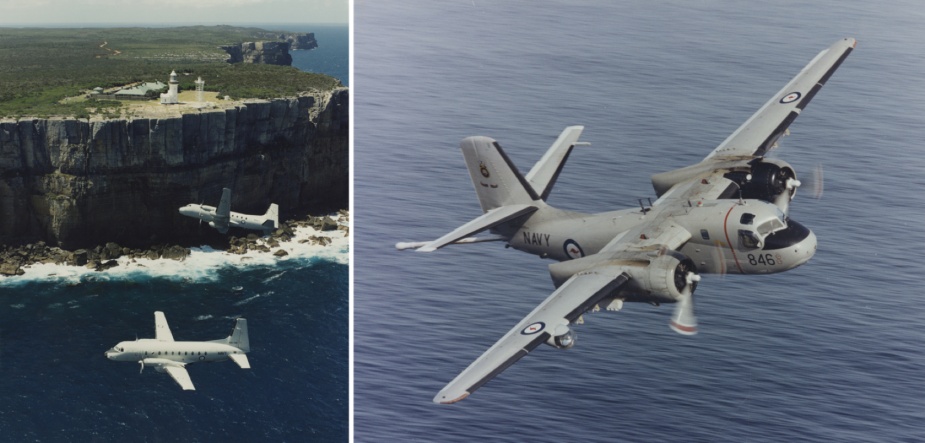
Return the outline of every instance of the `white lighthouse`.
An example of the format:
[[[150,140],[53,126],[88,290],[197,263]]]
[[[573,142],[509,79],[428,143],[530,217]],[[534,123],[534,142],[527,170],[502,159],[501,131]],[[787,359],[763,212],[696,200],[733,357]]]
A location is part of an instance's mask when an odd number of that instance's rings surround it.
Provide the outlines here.
[[[177,75],[175,71],[171,71],[170,78],[168,84],[168,92],[160,95],[160,104],[175,104],[179,103],[178,98],[178,84]]]

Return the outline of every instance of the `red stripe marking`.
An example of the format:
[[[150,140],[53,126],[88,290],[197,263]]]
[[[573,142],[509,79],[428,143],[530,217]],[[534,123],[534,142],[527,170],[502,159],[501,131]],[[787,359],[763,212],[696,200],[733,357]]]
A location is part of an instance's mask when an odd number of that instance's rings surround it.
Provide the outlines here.
[[[698,331],[697,330],[696,326],[690,326],[682,325],[674,321],[671,321],[671,325],[680,330],[686,332],[692,333],[696,333]]]
[[[735,253],[733,245],[729,238],[728,230],[727,228],[727,224],[729,216],[733,210],[737,206],[734,204],[727,213],[724,222],[724,233],[726,237],[728,244],[737,267],[740,273],[744,275],[744,273]]]

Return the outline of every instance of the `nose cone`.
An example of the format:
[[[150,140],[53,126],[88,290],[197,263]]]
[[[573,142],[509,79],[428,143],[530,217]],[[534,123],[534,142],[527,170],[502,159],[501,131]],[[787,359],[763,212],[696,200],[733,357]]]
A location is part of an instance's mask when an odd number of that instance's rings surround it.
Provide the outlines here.
[[[193,209],[193,208],[188,205],[179,208],[179,213],[186,216],[191,216],[195,217],[196,215]]]
[[[105,352],[105,355],[107,359],[113,360],[115,359],[114,357],[118,354],[115,352],[110,350]]]
[[[806,238],[794,245],[794,254],[798,261],[797,266],[801,265],[811,259],[814,255],[817,249],[817,239],[815,235],[811,230],[806,237]]]
[[[788,220],[788,224],[787,228],[770,235],[765,238],[765,251],[775,253],[779,258],[783,267],[775,271],[776,272],[793,268],[801,265],[809,260],[815,254],[817,247],[817,240],[815,234],[804,226],[793,220]]]

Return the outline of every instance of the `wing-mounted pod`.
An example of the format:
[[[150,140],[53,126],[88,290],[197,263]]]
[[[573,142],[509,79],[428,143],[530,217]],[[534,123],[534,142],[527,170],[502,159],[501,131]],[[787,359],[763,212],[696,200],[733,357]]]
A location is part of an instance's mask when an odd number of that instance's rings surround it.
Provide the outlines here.
[[[577,336],[575,332],[570,328],[569,328],[567,320],[563,319],[564,323],[559,325],[555,328],[553,333],[545,343],[558,349],[568,349],[574,346]]]

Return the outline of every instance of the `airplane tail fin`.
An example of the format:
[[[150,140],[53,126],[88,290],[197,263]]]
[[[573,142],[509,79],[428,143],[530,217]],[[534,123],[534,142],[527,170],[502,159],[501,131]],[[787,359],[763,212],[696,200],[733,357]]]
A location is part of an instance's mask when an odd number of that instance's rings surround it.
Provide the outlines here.
[[[530,205],[540,198],[532,186],[518,170],[504,152],[496,141],[488,137],[479,136],[465,138],[461,143],[460,148],[463,152],[464,157],[483,212],[487,212],[496,208],[509,205]]]
[[[224,218],[226,220],[230,218],[230,212],[231,190],[228,188],[223,188],[222,196],[219,204],[216,210],[216,216]]]
[[[270,205],[267,211],[264,215],[265,222],[264,220],[263,226],[269,229],[276,229],[279,227],[278,214],[278,205],[274,203]]]
[[[250,352],[247,325],[246,319],[242,318],[237,318],[234,329],[231,335],[226,339],[228,344],[238,348],[245,352]]]

